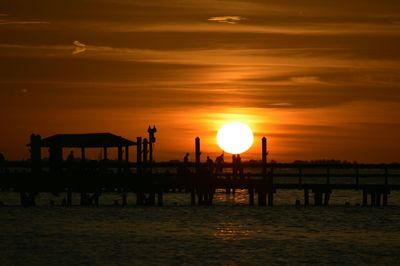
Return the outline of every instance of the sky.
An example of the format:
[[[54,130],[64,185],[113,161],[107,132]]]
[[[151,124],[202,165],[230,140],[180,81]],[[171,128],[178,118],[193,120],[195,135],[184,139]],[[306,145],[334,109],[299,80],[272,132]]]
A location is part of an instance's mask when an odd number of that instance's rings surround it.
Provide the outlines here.
[[[59,133],[111,132],[130,139],[147,135],[147,127],[155,124],[157,128],[155,151],[155,160],[182,159],[186,152],[193,153],[195,136],[201,137],[203,156],[215,156],[220,153],[215,137],[219,127],[229,121],[246,122],[254,131],[255,143],[249,151],[242,155],[243,159],[256,159],[261,157],[261,137],[266,136],[268,140],[269,159],[286,162],[295,160],[334,159],[364,162],[400,162],[400,90],[400,2],[396,0],[367,1],[363,0],[344,1],[296,0],[267,1],[205,0],[159,0],[145,1],[123,0],[85,0],[77,1],[57,0],[0,0],[0,120],[1,128],[0,151],[9,159],[29,158],[29,152],[26,146],[32,133],[38,133],[44,137]]]

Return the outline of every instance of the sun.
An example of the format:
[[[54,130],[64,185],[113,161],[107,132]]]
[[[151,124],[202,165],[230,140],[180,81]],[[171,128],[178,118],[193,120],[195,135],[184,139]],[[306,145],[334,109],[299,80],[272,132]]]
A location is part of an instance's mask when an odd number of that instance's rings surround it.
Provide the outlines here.
[[[235,154],[240,154],[248,150],[252,146],[254,139],[253,133],[249,126],[243,123],[239,122],[232,122],[224,125],[219,129],[216,137],[218,145],[221,149],[228,153]]]

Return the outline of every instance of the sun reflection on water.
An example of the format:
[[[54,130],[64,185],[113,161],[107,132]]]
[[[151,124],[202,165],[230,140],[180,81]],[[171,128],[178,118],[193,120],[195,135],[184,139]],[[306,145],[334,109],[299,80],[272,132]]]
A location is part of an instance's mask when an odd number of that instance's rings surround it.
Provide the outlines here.
[[[226,221],[219,223],[214,234],[215,237],[224,240],[238,240],[251,239],[252,237],[251,235],[252,231],[246,226],[238,221]]]

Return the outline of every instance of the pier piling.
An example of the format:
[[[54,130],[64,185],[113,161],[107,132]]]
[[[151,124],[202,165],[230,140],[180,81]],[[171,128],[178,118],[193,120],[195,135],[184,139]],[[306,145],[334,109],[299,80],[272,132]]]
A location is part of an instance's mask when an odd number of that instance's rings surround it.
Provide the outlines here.
[[[254,206],[254,188],[249,188],[249,206]]]
[[[304,190],[304,206],[309,206],[309,191],[306,187]]]

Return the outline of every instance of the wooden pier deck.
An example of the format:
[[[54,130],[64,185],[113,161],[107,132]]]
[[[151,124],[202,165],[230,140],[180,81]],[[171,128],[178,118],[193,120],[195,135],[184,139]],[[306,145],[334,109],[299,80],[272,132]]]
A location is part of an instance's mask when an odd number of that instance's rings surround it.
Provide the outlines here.
[[[35,205],[35,197],[40,193],[65,193],[66,197],[63,203],[67,206],[71,205],[71,198],[73,193],[81,193],[81,205],[98,205],[98,199],[103,192],[121,192],[122,202],[126,204],[127,193],[135,193],[137,205],[162,205],[164,193],[189,193],[191,205],[212,205],[215,190],[222,189],[230,192],[237,189],[246,189],[249,194],[249,205],[274,206],[274,195],[281,190],[301,190],[305,193],[302,205],[328,205],[331,194],[338,190],[349,190],[360,191],[360,205],[383,206],[388,205],[388,196],[392,191],[400,190],[400,164],[340,164],[336,165],[320,164],[265,164],[261,162],[243,163],[243,173],[233,170],[233,163],[225,163],[221,173],[210,172],[208,163],[156,163],[146,165],[134,163],[125,164],[122,170],[118,162],[76,162],[72,163],[64,162],[57,174],[50,171],[51,165],[47,162],[41,162],[40,171],[34,172],[30,161],[23,162],[7,162],[2,166],[0,174],[0,190],[20,192],[21,204],[26,206]]]

